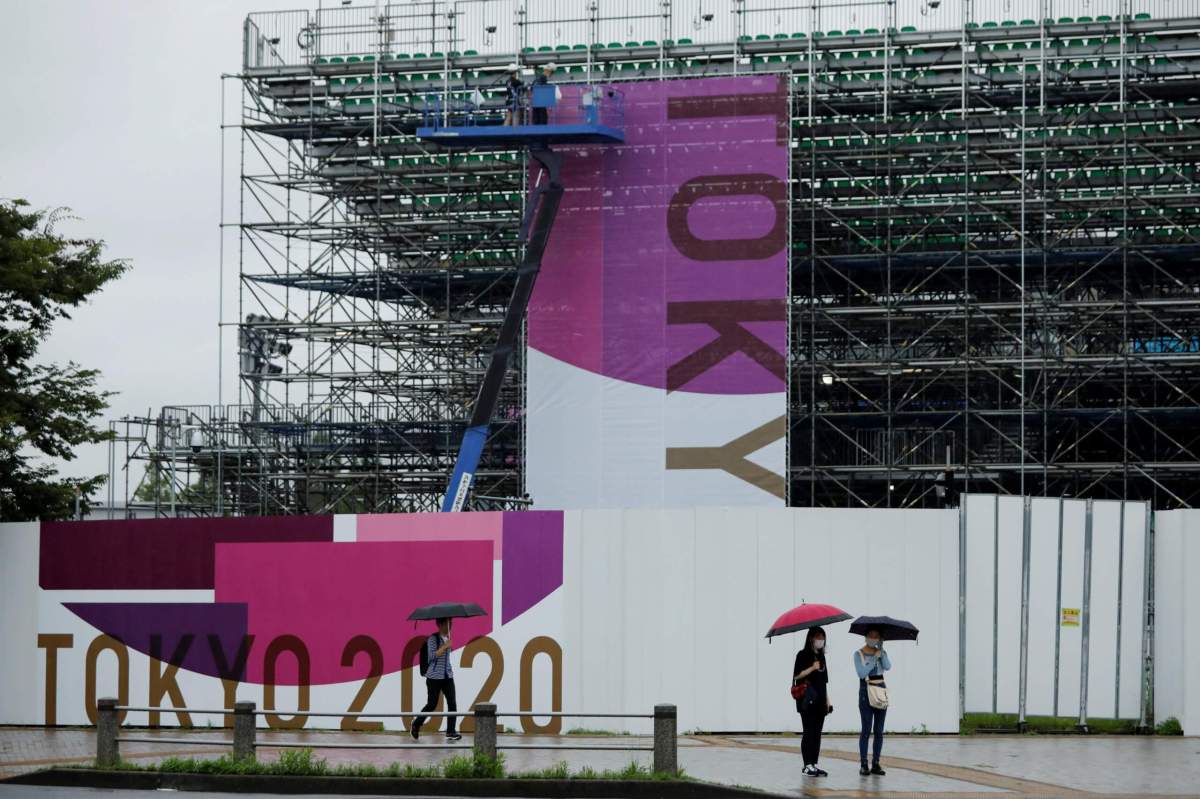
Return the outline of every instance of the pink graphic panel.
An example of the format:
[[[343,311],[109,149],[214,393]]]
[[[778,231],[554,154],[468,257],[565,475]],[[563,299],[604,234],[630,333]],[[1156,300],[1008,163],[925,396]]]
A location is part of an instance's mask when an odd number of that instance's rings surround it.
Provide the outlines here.
[[[626,139],[624,145],[595,145],[566,151],[562,173],[566,191],[529,310],[529,342],[534,349],[591,372],[644,386],[711,394],[759,394],[785,391],[787,252],[788,143],[786,83],[777,75],[623,84]]]
[[[311,665],[310,684],[328,684],[362,678],[365,656],[350,667],[341,667],[341,657],[348,640],[357,635],[368,635],[379,644],[384,655],[384,674],[402,669],[402,651],[409,638],[433,632],[432,622],[418,625],[405,620],[414,607],[446,601],[478,603],[489,616],[455,621],[454,633],[459,646],[493,630],[492,541],[426,541],[334,543],[235,544],[216,546],[216,602],[243,602],[248,606],[247,629],[255,637],[246,671],[248,682],[263,682],[265,652],[271,640],[284,635],[296,636],[305,644]],[[286,653],[279,658],[275,682],[284,685],[297,684],[296,658]]]
[[[502,555],[501,546],[504,514],[500,512],[475,512],[467,513],[364,514],[357,517],[357,541],[432,541],[455,540],[487,540],[493,542],[493,559],[500,560]]]
[[[561,511],[529,511],[525,512],[436,513],[394,515],[359,515],[357,522],[358,541],[428,541],[487,540],[492,542],[494,559],[503,561],[502,623],[507,623],[538,603],[562,584],[563,536],[563,515]]]
[[[282,541],[331,541],[333,536],[333,516],[313,516],[172,518],[167,519],[42,522],[40,545],[40,586],[45,589],[211,589],[213,585],[213,551],[216,544],[227,542]]]

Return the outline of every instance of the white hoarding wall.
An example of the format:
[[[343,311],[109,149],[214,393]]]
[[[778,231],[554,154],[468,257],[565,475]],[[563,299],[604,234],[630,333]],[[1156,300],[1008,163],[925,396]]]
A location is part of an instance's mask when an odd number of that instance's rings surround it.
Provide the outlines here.
[[[1083,659],[1087,654],[1087,717],[1139,719],[1144,677],[1142,654],[1145,630],[1148,507],[1143,503],[1108,501],[1091,502],[1090,535],[1088,501],[1032,497],[1028,503],[1029,539],[1027,560],[1024,550],[1024,497],[972,495],[965,497],[965,644],[964,711],[1018,713],[1020,706],[1020,670],[1023,564],[1029,566],[1027,715],[1079,716],[1082,693]]]
[[[1200,735],[1200,688],[1195,684],[1200,669],[1200,632],[1200,551],[1200,510],[1176,510],[1156,513],[1154,522],[1155,586],[1154,685],[1154,716],[1157,723],[1172,717],[1180,721],[1186,735]]]
[[[764,633],[779,614],[802,601],[834,603],[855,614],[886,614],[911,620],[922,629],[920,643],[891,643],[889,729],[952,732],[958,729],[958,516],[956,511],[795,509],[689,509],[338,517],[333,519],[183,520],[0,525],[0,686],[0,724],[87,724],[89,701],[121,692],[136,706],[154,702],[204,708],[230,706],[235,696],[279,711],[271,726],[337,727],[336,719],[288,718],[288,710],[362,711],[353,724],[379,722],[371,713],[410,711],[421,706],[425,692],[406,647],[429,630],[401,621],[425,584],[449,585],[490,608],[477,637],[464,626],[454,656],[460,707],[491,700],[502,709],[648,713],[656,702],[676,703],[681,730],[798,730],[799,721],[788,687],[800,634],[766,642]],[[833,712],[827,730],[857,730],[857,688],[850,652],[859,642],[842,623],[828,629]],[[224,683],[211,670],[218,649],[231,661],[251,637],[243,678]],[[215,561],[197,570],[195,535],[215,540]],[[188,636],[194,641],[176,669],[150,656],[146,640],[168,661]],[[649,721],[604,721],[605,728],[648,731]],[[450,571],[427,579],[415,570],[430,562]],[[529,729],[555,730],[556,719],[527,719]],[[306,524],[308,540],[283,540]],[[128,723],[146,724],[147,713],[130,712]],[[163,712],[162,725],[180,724],[177,713]],[[193,549],[186,559],[174,555],[183,540]],[[155,550],[133,542],[148,540],[171,544]],[[192,724],[222,723],[218,717],[193,717]],[[136,567],[120,567],[136,549]],[[401,719],[384,719],[383,726],[398,729]]]
[[[911,620],[921,629],[920,642],[888,645],[895,667],[887,677],[893,700],[886,723],[891,730],[953,732],[958,730],[957,661],[958,646],[957,515],[955,511],[814,509],[591,511],[567,513],[563,583],[576,588],[566,593],[563,652],[572,654],[563,701],[570,706],[638,708],[665,701],[678,704],[680,730],[733,731],[798,729],[799,721],[787,688],[802,633],[764,642],[765,631],[780,612],[804,601],[831,603],[857,615],[885,614]],[[842,624],[828,627],[830,691],[834,712],[825,729],[839,731],[858,730],[857,683],[850,652],[863,641]]]

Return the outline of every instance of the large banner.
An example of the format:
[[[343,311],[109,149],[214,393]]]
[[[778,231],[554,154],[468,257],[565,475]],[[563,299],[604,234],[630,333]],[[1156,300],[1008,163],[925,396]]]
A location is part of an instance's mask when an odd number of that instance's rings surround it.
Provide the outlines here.
[[[786,79],[773,75],[618,84],[624,103],[625,144],[564,149],[564,196],[529,311],[527,480],[537,507],[650,507],[706,505],[781,505],[785,502],[789,124]]]
[[[778,614],[803,600],[833,602],[853,613],[891,613],[921,626],[921,645],[895,645],[889,729],[958,730],[958,524],[955,510],[723,509],[478,513],[0,524],[0,724],[86,724],[93,721],[96,698],[114,696],[131,705],[169,708],[158,712],[130,711],[127,724],[219,726],[223,717],[189,711],[229,707],[244,699],[271,713],[259,721],[272,729],[403,729],[404,719],[374,715],[413,712],[425,703],[425,683],[412,665],[432,624],[405,621],[413,607],[441,601],[476,601],[489,615],[455,623],[453,660],[460,710],[490,700],[502,710],[648,714],[655,703],[676,703],[681,731],[798,730],[794,703],[786,691],[800,637],[765,642],[763,634]],[[857,730],[857,685],[850,654],[857,641],[842,624],[828,630],[834,712],[826,729]],[[572,726],[649,732],[649,720],[575,719],[553,716],[503,720],[523,732],[567,732]],[[348,718],[296,716],[296,711],[352,713]]]

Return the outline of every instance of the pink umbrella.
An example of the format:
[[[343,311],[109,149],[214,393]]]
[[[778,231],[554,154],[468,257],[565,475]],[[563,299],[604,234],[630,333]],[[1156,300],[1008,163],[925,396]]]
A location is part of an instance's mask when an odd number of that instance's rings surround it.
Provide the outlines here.
[[[852,615],[837,607],[826,604],[804,603],[782,614],[771,626],[766,635],[768,639],[780,635],[814,627],[831,624],[850,619]]]

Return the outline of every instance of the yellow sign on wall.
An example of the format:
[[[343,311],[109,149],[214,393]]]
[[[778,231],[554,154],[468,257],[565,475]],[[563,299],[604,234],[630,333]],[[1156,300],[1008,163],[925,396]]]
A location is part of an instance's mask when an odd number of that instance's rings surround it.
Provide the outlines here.
[[[1080,626],[1081,610],[1078,608],[1064,608],[1061,609],[1061,626],[1066,627],[1076,627]]]

